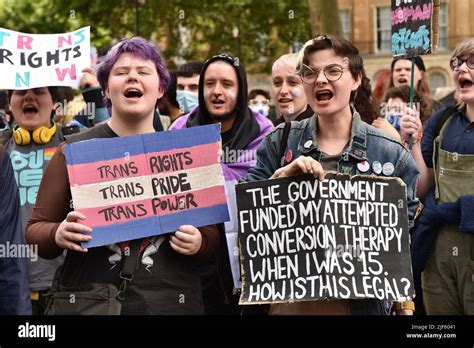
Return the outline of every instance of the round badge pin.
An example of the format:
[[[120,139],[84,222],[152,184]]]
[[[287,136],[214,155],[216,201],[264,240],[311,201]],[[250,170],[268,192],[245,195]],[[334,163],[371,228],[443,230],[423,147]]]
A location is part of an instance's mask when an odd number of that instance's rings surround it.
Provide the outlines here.
[[[390,162],[386,162],[383,166],[382,171],[385,176],[389,176],[393,174],[395,169],[393,164]]]
[[[375,161],[372,163],[372,167],[373,171],[376,175],[380,175],[382,172],[382,165],[379,161]]]
[[[366,161],[362,161],[357,164],[357,166],[358,170],[363,173],[367,172],[370,168],[370,164]]]
[[[286,163],[290,163],[291,162],[293,158],[293,154],[291,149],[290,149],[286,152],[285,159]]]
[[[313,141],[311,140],[309,140],[305,142],[304,147],[304,148],[308,149],[306,148],[310,148],[313,143]]]

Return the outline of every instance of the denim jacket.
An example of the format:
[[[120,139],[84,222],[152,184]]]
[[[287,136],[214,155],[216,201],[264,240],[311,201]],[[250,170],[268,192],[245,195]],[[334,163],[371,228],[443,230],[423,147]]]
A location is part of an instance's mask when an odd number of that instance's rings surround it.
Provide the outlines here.
[[[408,151],[398,142],[384,135],[380,130],[367,124],[361,120],[357,111],[353,110],[353,117],[350,142],[341,155],[338,166],[338,172],[352,174],[364,174],[369,175],[373,173],[373,163],[378,162],[382,165],[388,162],[394,165],[394,170],[389,176],[402,178],[407,188],[407,199],[409,227],[413,227],[413,218],[419,202],[416,197],[415,186],[419,174],[414,160]],[[279,125],[275,130],[269,133],[260,145],[257,151],[257,162],[255,167],[250,169],[246,176],[240,182],[247,182],[266,179],[270,178],[277,169],[287,164],[300,156],[310,156],[318,160],[321,156],[316,137],[317,124],[315,116],[299,122],[292,122],[284,157],[279,153],[284,124]],[[370,168],[367,172],[360,172],[358,164],[363,161],[368,161]]]

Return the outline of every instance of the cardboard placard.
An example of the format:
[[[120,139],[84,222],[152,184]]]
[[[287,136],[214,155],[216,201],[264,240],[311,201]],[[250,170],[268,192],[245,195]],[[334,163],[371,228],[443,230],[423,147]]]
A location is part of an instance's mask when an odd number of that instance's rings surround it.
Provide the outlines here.
[[[376,298],[382,300],[404,300],[412,297],[414,292],[411,269],[406,196],[406,187],[400,178],[386,178],[367,176],[355,176],[351,179],[349,175],[339,174],[328,174],[325,180],[321,182],[308,175],[241,184],[236,187],[239,222],[239,232],[242,278],[241,304],[270,303],[301,301],[330,298],[343,299]]]
[[[433,23],[435,22],[433,16],[433,0],[392,0],[391,15],[392,34],[391,38],[392,56],[398,58],[407,58],[434,53],[438,41],[433,39]]]
[[[83,69],[91,66],[90,45],[90,27],[84,27],[73,32],[58,34],[28,34],[0,28],[0,89],[21,90],[49,86],[68,86],[78,88]]]
[[[198,227],[228,221],[229,216],[224,189],[224,181],[220,164],[219,152],[221,148],[219,125],[209,125],[170,132],[160,132],[124,137],[87,140],[66,145],[65,150],[74,209],[84,214],[88,218],[81,222],[93,228],[92,240],[82,245],[88,248],[177,231],[180,225],[188,224]]]

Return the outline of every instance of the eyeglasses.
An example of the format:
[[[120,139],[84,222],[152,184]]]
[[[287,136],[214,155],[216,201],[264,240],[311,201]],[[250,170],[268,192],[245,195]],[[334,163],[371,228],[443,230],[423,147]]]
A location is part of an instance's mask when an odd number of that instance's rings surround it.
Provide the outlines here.
[[[325,76],[328,81],[334,82],[340,79],[343,73],[346,68],[338,64],[331,64],[322,69]],[[321,69],[317,69],[315,70],[308,66],[303,64],[302,68],[299,74],[301,79],[303,83],[308,84],[313,84],[319,76]]]
[[[467,59],[463,60],[457,57],[454,57],[450,62],[450,66],[451,70],[456,71],[461,67],[464,62],[465,62],[468,68],[473,69],[474,69],[474,56],[472,56]]]
[[[269,101],[267,100],[260,100],[252,99],[251,101],[250,99],[250,104],[255,106],[261,104],[264,106],[268,105],[269,103]]]

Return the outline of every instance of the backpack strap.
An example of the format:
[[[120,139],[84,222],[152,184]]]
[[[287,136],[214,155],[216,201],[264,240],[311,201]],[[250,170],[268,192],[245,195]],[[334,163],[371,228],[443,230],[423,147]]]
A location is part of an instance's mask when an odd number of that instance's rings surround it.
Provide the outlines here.
[[[143,239],[136,239],[130,241],[129,246],[129,255],[125,255],[125,259],[119,276],[122,280],[117,297],[121,301],[123,302],[125,298],[125,294],[127,286],[127,283],[131,283],[133,279],[137,264],[139,255],[140,249]]]
[[[279,156],[281,161],[280,162],[282,166],[285,165],[285,151],[287,147],[288,139],[291,128],[291,122],[285,122],[285,124],[282,135],[280,143]]]

